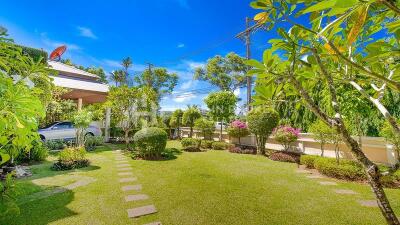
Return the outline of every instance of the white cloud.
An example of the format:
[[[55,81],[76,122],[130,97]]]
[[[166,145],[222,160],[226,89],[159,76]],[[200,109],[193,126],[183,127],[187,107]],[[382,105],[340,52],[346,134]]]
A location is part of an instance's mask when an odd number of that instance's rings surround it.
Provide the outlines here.
[[[79,32],[79,35],[85,37],[93,39],[98,39],[98,37],[94,34],[90,28],[78,26],[77,28]]]
[[[193,99],[197,98],[197,95],[193,94],[187,94],[189,95],[179,96],[176,97],[172,100],[178,103],[182,103],[187,102]]]
[[[185,46],[185,44],[183,43],[181,43],[177,45],[177,48],[184,48]]]

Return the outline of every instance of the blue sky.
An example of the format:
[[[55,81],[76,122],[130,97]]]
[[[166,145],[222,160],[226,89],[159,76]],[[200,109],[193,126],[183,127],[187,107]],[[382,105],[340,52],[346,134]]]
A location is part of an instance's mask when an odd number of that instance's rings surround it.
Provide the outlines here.
[[[143,70],[148,61],[159,67],[165,67],[172,72],[176,72],[180,78],[175,93],[181,93],[200,89],[205,90],[200,93],[185,95],[181,97],[177,94],[164,98],[161,104],[163,110],[173,110],[177,108],[185,108],[187,104],[197,104],[205,108],[203,98],[211,91],[217,89],[204,82],[194,81],[192,77],[194,68],[202,65],[211,57],[217,54],[223,55],[233,51],[245,57],[245,47],[243,42],[234,38],[235,34],[244,29],[244,21],[246,16],[252,16],[257,12],[249,7],[250,1],[230,0],[151,0],[77,1],[78,0],[61,1],[39,0],[35,1],[22,0],[18,1],[3,1],[0,10],[0,24],[8,29],[10,35],[17,43],[50,51],[61,44],[65,44],[69,47],[63,58],[70,58],[74,63],[86,66],[101,66],[108,72],[118,68],[120,60],[129,55],[134,63],[132,73]],[[253,36],[252,57],[260,58],[269,38],[273,38],[274,34],[261,31]],[[235,90],[239,97],[245,98],[245,90]]]

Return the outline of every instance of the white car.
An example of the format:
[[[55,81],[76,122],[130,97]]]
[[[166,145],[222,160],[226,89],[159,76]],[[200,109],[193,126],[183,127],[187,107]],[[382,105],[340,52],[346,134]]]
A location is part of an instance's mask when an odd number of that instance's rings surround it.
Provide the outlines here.
[[[65,121],[61,122],[55,122],[43,128],[38,130],[40,137],[43,141],[52,140],[71,140],[75,139],[76,135],[76,128],[74,128],[73,123],[68,121]],[[101,136],[102,134],[101,129],[98,127],[90,125],[85,131],[85,136]]]

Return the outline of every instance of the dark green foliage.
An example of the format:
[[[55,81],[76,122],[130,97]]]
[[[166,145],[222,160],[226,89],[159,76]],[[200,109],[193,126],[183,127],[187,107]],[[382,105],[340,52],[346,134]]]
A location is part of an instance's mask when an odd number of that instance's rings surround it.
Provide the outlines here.
[[[97,146],[101,146],[104,142],[104,138],[101,136],[93,136],[87,135],[89,136],[85,137],[85,149],[88,151],[90,151],[94,150]]]
[[[201,147],[205,149],[212,149],[212,145],[214,141],[208,140],[202,140],[201,143]]]
[[[228,144],[225,142],[213,142],[212,145],[212,149],[217,150],[226,150],[228,148]]]
[[[314,167],[321,173],[328,176],[340,179],[353,180],[365,180],[366,176],[364,171],[360,163],[354,161],[343,159],[337,164],[337,160],[333,158],[329,158],[321,157],[314,160]]]
[[[191,147],[196,147],[200,144],[199,143],[200,140],[193,138],[184,138],[181,140],[181,144],[184,148]]]
[[[248,113],[247,118],[248,125],[250,132],[256,136],[257,142],[257,147],[259,154],[265,154],[265,144],[269,136],[272,132],[274,128],[278,125],[279,121],[279,116],[277,112],[273,109],[264,107],[257,107],[252,110]]]
[[[300,164],[304,165],[308,168],[313,169],[314,167],[314,163],[316,159],[320,158],[320,156],[312,155],[302,155],[300,158]]]
[[[22,53],[30,57],[36,62],[39,60],[41,60],[42,63],[47,64],[48,54],[46,51],[39,49],[23,46],[18,46],[22,48]]]
[[[161,158],[162,152],[164,152],[166,145],[168,137],[166,132],[163,129],[159,128],[151,127],[149,128],[145,128],[137,132],[133,137],[135,145],[135,149],[138,153],[138,156],[142,158],[149,159],[157,159]]]
[[[300,158],[301,154],[296,152],[284,151],[279,151],[277,152],[273,152],[269,157],[271,160],[284,162],[299,163],[300,163]]]
[[[88,159],[86,159],[86,150],[82,147],[78,148],[67,148],[63,150],[59,153],[59,157],[57,162],[53,164],[52,169],[55,170],[68,170],[86,167],[89,166],[90,163]]]
[[[49,141],[45,141],[44,144],[49,150],[58,150],[66,148],[68,145],[68,143],[63,141],[64,140],[47,140]]]
[[[32,147],[33,146],[30,150],[31,151],[24,151],[18,156],[17,161],[20,162],[29,162],[33,161],[38,162],[45,161],[48,156],[48,152],[49,150],[45,144],[38,140],[37,140],[32,143]]]

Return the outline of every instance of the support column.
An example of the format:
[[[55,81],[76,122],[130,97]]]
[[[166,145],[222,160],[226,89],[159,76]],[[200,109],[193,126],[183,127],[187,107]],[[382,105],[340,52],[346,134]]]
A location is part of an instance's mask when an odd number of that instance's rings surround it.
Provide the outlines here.
[[[104,140],[105,142],[109,142],[110,138],[110,129],[111,113],[111,108],[106,108],[105,123],[105,129]]]
[[[388,163],[392,166],[394,166],[398,161],[397,162],[397,157],[396,153],[394,149],[395,147],[391,144],[386,144],[386,148],[387,154]]]
[[[82,102],[83,104],[82,98],[78,98],[77,107],[78,111],[81,111],[82,109]]]

